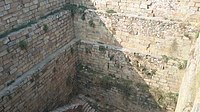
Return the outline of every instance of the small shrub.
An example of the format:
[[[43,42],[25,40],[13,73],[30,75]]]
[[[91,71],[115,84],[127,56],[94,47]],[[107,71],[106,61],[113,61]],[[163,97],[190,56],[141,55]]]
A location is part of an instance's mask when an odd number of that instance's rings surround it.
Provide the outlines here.
[[[79,14],[83,14],[85,11],[85,10],[89,9],[87,7],[83,6],[79,5],[81,6],[78,6],[74,4],[66,4],[63,9],[65,10],[69,10],[71,13],[71,14],[73,18],[74,14],[79,13]]]
[[[73,4],[66,4],[63,9],[65,10],[69,10],[71,13],[72,17],[73,17],[75,13],[76,13],[78,8],[77,5]]]
[[[110,90],[113,86],[113,79],[109,76],[103,76],[100,81],[100,83],[101,87],[107,90]]]
[[[104,26],[105,26],[105,24],[101,19],[99,22],[99,25]]]
[[[196,40],[199,36],[199,32],[197,32],[195,38],[196,36]]]
[[[72,46],[70,49],[71,54],[74,54],[74,48]]]
[[[183,63],[179,63],[178,66],[179,69],[182,70],[180,69],[185,69],[187,65],[187,60],[183,60],[185,61]]]
[[[162,55],[162,59],[163,59],[165,63],[167,63],[169,59],[166,55]]]
[[[117,12],[111,9],[110,10],[106,10],[107,13],[117,13]]]
[[[165,95],[165,96],[169,98],[172,102],[175,106],[176,104],[178,99],[178,95],[180,94],[176,93],[174,93],[170,92]]]
[[[107,50],[105,46],[99,46],[99,51],[104,52]]]
[[[139,91],[144,92],[149,92],[149,88],[150,90],[149,86],[143,83],[137,83],[136,86],[139,90]]]
[[[132,94],[132,86],[131,88],[132,81],[126,80],[122,79],[124,80],[122,80],[115,85],[117,89],[119,89],[124,95],[128,97],[129,96]]]
[[[114,74],[110,74],[107,76],[103,76],[100,80],[100,86],[105,89],[108,90],[109,90],[114,87],[120,91],[126,96],[127,96],[127,97],[131,95],[132,93],[133,88],[131,87],[132,81],[123,79],[116,79]]]
[[[171,48],[172,52],[177,51],[178,47],[178,44],[175,38],[172,43]]]
[[[43,25],[43,29],[46,33],[47,32],[49,28],[47,24],[45,24]]]
[[[109,55],[110,61],[113,61],[114,57],[114,55],[110,55],[112,56],[110,56]]]
[[[95,22],[94,24],[93,20],[90,20],[89,22],[89,26],[95,28]]]
[[[91,53],[91,48],[87,47],[85,49],[86,54],[91,54],[92,52]]]
[[[0,38],[6,37],[7,36],[12,33],[20,30],[27,27],[32,26],[30,25],[34,24],[38,22],[34,20],[32,21],[31,21],[27,23],[25,23],[16,27],[11,29],[12,30],[8,30],[4,32],[1,34],[0,33]]]
[[[81,17],[81,18],[83,21],[87,18],[85,18],[86,13],[83,13]]]
[[[23,40],[19,42],[19,46],[22,50],[27,48],[28,45],[26,41],[24,40]]]
[[[82,14],[86,11],[85,10],[89,9],[87,7],[79,5],[78,7],[78,11],[81,15]]]
[[[151,72],[154,76],[155,75],[157,70],[156,69],[152,69]]]

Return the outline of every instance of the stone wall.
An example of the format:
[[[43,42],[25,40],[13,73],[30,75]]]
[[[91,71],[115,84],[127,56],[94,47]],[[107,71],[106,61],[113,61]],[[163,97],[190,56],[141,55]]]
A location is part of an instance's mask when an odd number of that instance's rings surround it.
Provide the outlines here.
[[[137,73],[143,81],[145,79],[145,83],[151,87],[158,88],[159,88],[165,91],[172,92],[178,92],[179,87],[181,80],[180,73],[182,73],[184,68],[180,69],[180,64],[184,63],[182,60],[169,58],[167,61],[165,58],[159,58],[153,57],[149,55],[142,54],[132,51],[118,47],[114,46],[110,46],[105,44],[91,43],[87,41],[83,41],[83,43],[79,45],[79,61],[84,65],[86,65],[95,71],[99,71],[106,74],[114,74],[118,77],[122,77],[126,79],[127,78],[135,82],[140,81],[134,78]]]
[[[179,22],[175,21],[160,20],[156,19],[139,17],[135,16],[116,14],[109,14],[104,12],[98,11],[89,10],[84,14],[85,19],[83,19],[83,15],[75,15],[75,36],[90,43],[102,43],[106,46],[107,45],[116,48],[122,52],[112,54],[113,56],[121,54],[131,57],[133,62],[137,62],[133,68],[138,69],[143,69],[136,66],[144,67],[144,66],[150,69],[149,71],[156,69],[158,75],[154,76],[152,81],[148,79],[147,83],[152,83],[152,85],[162,88],[168,91],[178,92],[183,73],[186,66],[188,57],[189,57],[190,48],[195,40],[198,33],[197,27],[190,23]],[[106,59],[103,62],[98,58],[102,55],[96,53],[94,57],[86,55],[79,58],[87,63],[88,62],[96,69],[103,69],[103,71],[108,71],[106,66],[109,61],[109,57],[101,57]],[[85,50],[94,48],[92,47],[87,48],[87,44]],[[91,26],[91,20],[95,26]],[[121,57],[117,60],[121,63]],[[141,74],[148,74],[143,71]],[[112,70],[112,72],[119,70],[117,68],[116,70]],[[82,54],[81,50],[79,54]],[[100,65],[104,63],[106,65]]]
[[[76,36],[81,38],[81,39],[101,42],[106,44],[115,45],[122,47],[129,48],[135,51],[155,56],[159,56],[164,55],[181,59],[187,60],[189,56],[189,50],[193,42],[196,38],[196,34],[198,33],[198,28],[193,25],[193,24],[185,22],[170,21],[166,20],[140,17],[124,14],[112,14],[104,12],[94,11],[88,11],[85,15],[86,20],[82,20],[82,15],[78,15],[75,19],[75,26]],[[95,28],[90,26],[90,20],[95,24]]]
[[[199,30],[198,21],[200,6],[200,2],[196,0],[184,1],[175,1],[167,0],[163,1],[157,0],[105,0],[32,0],[4,0],[0,2],[0,111],[6,112],[25,111],[48,111],[67,102],[73,87],[74,81],[73,77],[76,75],[78,70],[79,79],[78,88],[83,89],[82,93],[92,95],[93,99],[105,96],[99,106],[105,109],[106,105],[117,107],[120,111],[134,111],[141,109],[140,111],[175,111],[177,94],[186,65],[189,58],[190,50],[199,35]],[[80,8],[79,13],[75,13],[77,7],[68,4],[65,8],[61,9],[65,4],[70,2],[87,6],[92,9],[85,10]],[[109,90],[98,87],[107,84],[117,84]],[[131,81],[132,85],[133,93],[128,93],[127,82]],[[126,106],[127,103],[121,93],[129,94],[128,100],[131,105]],[[111,82],[101,83],[102,77],[111,77]],[[107,104],[111,95],[113,99],[111,104]],[[86,87],[85,91],[83,85],[87,86]],[[144,105],[146,109],[142,109]],[[79,63],[77,68],[77,62]],[[116,97],[120,99],[114,99]]]
[[[76,4],[82,4],[91,7],[82,14],[76,14],[74,20],[75,32],[75,36],[81,39],[82,41],[78,48],[79,48],[79,62],[90,69],[92,69],[92,71],[108,75],[110,74],[116,76],[116,77],[130,80],[136,83],[138,81],[149,87],[159,91],[169,92],[175,94],[176,99],[170,102],[176,102],[179,89],[190,53],[190,49],[193,45],[198,37],[199,31],[198,25],[194,22],[197,20],[189,21],[180,18],[183,17],[187,18],[186,14],[190,14],[190,12],[199,13],[197,9],[192,11],[192,8],[188,6],[191,10],[183,10],[184,5],[171,4],[170,9],[162,9],[156,12],[157,15],[150,16],[146,13],[142,14],[133,14],[127,11],[123,13],[122,9],[116,10],[122,1],[113,1],[110,5],[106,5],[102,11],[103,5],[100,4],[105,1],[99,1],[95,4],[96,1],[82,1],[82,3],[75,1]],[[167,111],[174,111],[176,105],[167,104]],[[163,6],[169,3],[167,1],[163,2],[156,1],[154,5],[158,5]],[[98,85],[90,89],[86,93],[94,94],[92,92],[96,90],[95,87],[98,89]],[[89,80],[88,83],[96,84],[94,81],[90,82],[89,76],[85,75],[85,80]],[[172,11],[173,5],[177,5],[177,10]],[[92,98],[95,99],[95,95],[103,93],[98,91]],[[146,11],[149,9],[139,9],[138,12],[142,11]],[[149,93],[155,96],[154,100],[158,99],[154,93]],[[113,3],[115,2],[119,2],[116,7]],[[164,109],[164,105],[157,103]],[[178,16],[173,14],[181,12]],[[120,105],[114,107],[123,107],[123,105],[119,106]],[[124,4],[128,4],[126,0]],[[165,13],[170,14],[165,16]],[[138,4],[142,5],[140,1]],[[135,8],[132,12],[136,11]],[[134,0],[129,2],[135,2]],[[125,100],[119,100],[123,102]]]
[[[16,27],[19,25],[23,24],[30,21],[30,20],[34,20],[49,13],[53,11],[61,8],[65,3],[69,3],[69,0],[1,0],[0,3],[0,34],[6,31]]]
[[[27,72],[23,74],[23,76],[18,78],[13,84],[1,91],[0,92],[0,111],[3,112],[43,112],[49,111],[61,105],[62,105],[66,104],[69,99],[69,96],[72,91],[73,85],[73,78],[76,73],[76,67],[75,67],[77,56],[76,47],[73,41],[62,48],[53,53],[46,58],[44,60],[37,64]]]
[[[74,38],[73,33],[73,24],[72,20],[71,15],[69,12],[65,11],[61,11],[61,12],[51,15],[46,18],[39,21],[35,24],[33,24],[29,27],[24,28],[17,32],[15,32],[6,37],[2,38],[0,44],[0,69],[0,90],[7,86],[8,86],[24,73],[42,60],[44,59],[50,54],[54,52],[69,42]],[[47,31],[43,28],[46,27]]]
[[[175,110],[175,105],[181,79],[178,74],[182,72],[179,67],[179,63],[185,63],[180,60],[169,59],[166,63],[166,59],[153,57],[149,55],[141,54],[134,52],[130,50],[114,46],[110,46],[105,44],[99,44],[94,42],[86,41],[82,40],[82,41],[79,45],[78,49],[79,55],[79,62],[81,66],[82,64],[86,72],[80,71],[78,75],[80,80],[82,80],[80,85],[82,90],[79,92],[86,94],[93,95],[92,99],[100,98],[99,100],[104,104],[108,103],[108,105],[113,105],[118,108],[123,110],[119,112],[128,111],[135,111],[138,109],[142,112],[149,111],[155,112],[160,106],[162,109],[166,108],[170,112]],[[111,93],[107,91],[102,92],[103,88],[100,89],[98,84],[102,77],[106,77],[111,76],[118,80],[119,79],[127,80],[132,82],[135,89],[133,89],[134,93],[130,93],[131,99],[129,103],[128,103],[116,91],[111,91]],[[169,94],[173,94],[174,96],[167,99]],[[108,86],[107,82],[103,82]],[[140,109],[143,107],[145,108],[144,110]],[[161,98],[163,95],[165,99]],[[139,99],[133,99],[137,97]],[[118,85],[120,87],[118,84],[114,85],[114,86]]]
[[[28,112],[42,112],[51,110],[57,107],[65,104],[69,101],[69,97],[72,92],[74,82],[73,78],[76,74],[77,50],[77,44],[78,39],[75,39],[74,34],[73,19],[70,11],[59,9],[67,2],[66,0],[58,1],[52,0],[48,1],[44,0],[40,1],[36,0],[32,1],[27,0],[21,1],[13,1],[5,0],[0,2],[0,5],[6,5],[8,11],[12,10],[15,11],[13,8],[17,7],[18,2],[23,3],[23,7],[26,9],[19,9],[16,15],[11,15],[15,12],[8,12],[10,14],[8,20],[13,18],[17,19],[13,24],[4,22],[6,27],[10,29],[2,28],[6,31],[0,36],[0,112],[15,112],[19,111]],[[0,20],[2,20],[8,15],[2,15]],[[21,26],[20,25],[21,22],[26,23]],[[30,9],[35,7],[37,9]],[[26,15],[26,18],[22,17]],[[22,12],[29,11],[25,13]],[[16,26],[16,28],[12,28]]]
[[[183,78],[179,93],[179,97],[177,105],[176,112],[199,112],[200,110],[200,99],[199,95],[200,89],[200,64],[199,66],[200,61],[199,56],[200,58],[200,36],[199,36],[195,44],[191,49],[191,53],[187,67],[186,71]]]
[[[143,16],[148,17],[161,17],[167,19],[187,20],[192,21],[198,21],[200,20],[196,17],[199,17],[200,13],[199,14],[200,2],[197,0],[161,0],[163,1],[157,0],[74,0],[72,1],[76,4],[80,4],[88,6],[88,7],[100,10],[113,10],[120,13],[127,13],[135,15]]]

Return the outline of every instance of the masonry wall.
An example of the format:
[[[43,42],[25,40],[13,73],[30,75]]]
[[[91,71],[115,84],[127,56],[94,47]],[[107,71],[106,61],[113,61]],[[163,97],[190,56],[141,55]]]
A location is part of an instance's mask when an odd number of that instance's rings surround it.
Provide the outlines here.
[[[195,27],[193,24],[185,22],[171,21],[167,20],[159,19],[148,18],[135,16],[124,14],[112,14],[104,12],[98,11],[87,11],[86,14],[86,20],[82,20],[80,15],[76,17],[75,26],[76,35],[82,39],[101,42],[107,44],[114,45],[122,47],[129,48],[135,51],[156,56],[166,55],[167,56],[187,60],[189,56],[189,51],[191,46],[193,42],[196,38],[196,34],[198,33],[198,27]],[[96,27],[94,28],[90,26],[89,21],[93,21]]]
[[[45,15],[53,11],[61,8],[64,4],[69,3],[69,0],[1,0],[0,3],[0,34],[6,31],[16,27],[32,20],[35,20],[40,18],[40,17]]]
[[[176,103],[180,86],[190,53],[190,49],[194,44],[198,36],[199,29],[195,19],[189,21],[186,19],[180,19],[189,17],[190,11],[198,15],[198,10],[194,10],[188,5],[191,3],[181,1],[179,2],[169,3],[169,1],[162,2],[156,1],[150,4],[154,5],[154,8],[161,8],[156,10],[153,15],[150,15],[146,13],[149,9],[141,8],[142,1],[124,1],[124,7],[121,1],[82,1],[82,3],[75,1],[74,3],[88,6],[91,8],[84,13],[75,15],[74,23],[75,27],[75,35],[82,40],[82,42],[79,47],[79,63],[93,70],[107,75],[111,74],[120,78],[132,80],[133,82],[137,82],[135,77],[139,77],[141,82],[151,88],[161,91],[169,92],[176,94],[174,102]],[[120,6],[126,9],[125,7],[130,8],[127,4],[133,5],[131,2],[135,2],[134,6],[138,4],[140,8],[135,8],[130,11],[119,9]],[[175,111],[175,105],[168,107],[167,111]],[[91,89],[91,94],[94,95],[93,99],[95,99],[95,95],[98,96],[98,93],[93,93],[94,89],[89,88],[89,92]],[[94,87],[95,83],[89,79],[88,83]],[[193,4],[198,7],[198,0]],[[90,75],[85,75],[86,80]],[[133,13],[135,12],[140,12],[144,14]],[[99,85],[95,86],[98,90]],[[169,9],[164,8],[166,5]],[[188,10],[184,10],[186,6]],[[103,5],[100,3],[107,3]],[[110,9],[114,9],[111,12]],[[154,96],[154,93],[150,94]],[[115,107],[121,107],[120,105]]]
[[[0,111],[3,112],[14,112],[18,111],[29,112],[38,112],[49,111],[56,108],[57,107],[66,104],[70,98],[69,97],[70,93],[72,92],[73,84],[73,78],[76,73],[75,63],[76,61],[77,55],[74,47],[71,44],[71,46],[74,50],[74,52],[72,52],[70,47],[62,49],[59,50],[42,61],[23,75],[20,79],[19,77],[16,82],[15,82],[7,88],[1,91],[0,93],[1,97],[0,102]]]
[[[11,34],[8,36],[1,39],[0,62],[0,69],[1,67],[0,74],[0,90],[7,86],[8,86],[16,79],[22,75],[36,64],[38,63],[57,50],[68,43],[69,42],[74,38],[73,33],[73,24],[72,20],[71,15],[69,12],[65,11],[61,11],[61,12],[51,15],[45,19],[39,20],[38,23],[31,25],[31,27],[27,27]],[[26,48],[22,48],[20,47],[20,43],[21,41],[25,42],[28,46]],[[48,31],[44,31],[44,24],[48,27]]]
[[[1,20],[5,19],[9,15],[8,21],[13,18],[17,20],[13,20],[14,21],[13,26],[10,22],[3,24],[9,29],[3,28],[6,32],[0,39],[0,112],[14,112],[18,111],[29,112],[37,112],[49,111],[57,107],[65,104],[69,101],[69,97],[72,92],[74,81],[73,77],[76,75],[77,49],[76,44],[78,40],[74,38],[73,20],[70,13],[72,12],[60,9],[67,1],[52,1],[54,0],[46,1],[36,1],[38,0],[30,1],[9,1],[1,1],[0,4],[6,5],[7,9],[9,14],[1,16]],[[20,3],[24,4],[22,9],[16,10],[12,8],[20,7]],[[20,26],[20,22],[18,24],[17,19],[26,25]],[[11,10],[16,11],[17,14],[14,17],[15,12],[9,12]],[[24,13],[22,12],[26,10],[29,12]],[[30,7],[35,8],[30,10]],[[21,16],[28,16],[25,18]],[[14,30],[11,29],[16,26]]]
[[[178,60],[169,59],[167,63],[165,59],[153,57],[149,55],[137,53],[138,52],[131,51],[128,49],[122,49],[117,47],[109,46],[105,44],[91,43],[87,41],[88,42],[83,42],[79,47],[79,57],[80,63],[81,63],[88,66],[94,70],[95,71],[100,71],[104,73],[110,74],[114,74],[119,77],[125,78],[138,82],[134,78],[137,73],[150,87],[152,87],[162,89],[162,90],[170,92],[178,92],[179,87],[180,85],[181,79],[182,78],[178,76],[184,71],[179,68],[179,63],[185,63],[180,60],[176,59]]]
[[[80,91],[80,93],[89,94],[94,100],[99,101],[104,104],[108,103],[108,105],[112,105],[119,109],[126,111],[135,111],[139,109],[138,111],[147,111],[151,112],[155,111],[159,111],[160,108],[166,110],[170,112],[175,110],[175,108],[180,81],[177,76],[177,74],[171,72],[180,72],[178,67],[176,61],[170,59],[167,63],[162,59],[157,59],[148,55],[138,53],[116,47],[110,46],[103,44],[93,43],[83,40],[79,45],[79,64],[82,65],[86,72],[80,71],[78,75],[80,77],[81,83],[80,85],[83,90]],[[112,92],[106,91],[102,92],[103,88],[100,89],[101,85],[100,83],[102,77],[109,77],[109,76],[113,77],[117,80],[119,79],[131,81],[133,87],[130,91],[134,91],[129,95],[132,96],[125,100],[122,98],[120,99],[123,95],[120,96],[117,91],[111,89]],[[106,81],[104,83],[109,86]],[[125,101],[130,101],[129,104]],[[143,106],[146,109],[142,110]],[[96,100],[97,97],[100,100]],[[106,100],[110,98],[111,96],[110,100]]]
[[[198,18],[200,13],[199,12],[200,5],[198,0],[162,0],[164,1],[156,0],[111,0],[74,0],[72,1],[76,4],[80,4],[85,5],[91,8],[101,10],[112,10],[116,11],[120,13],[126,13],[134,15],[149,17],[158,17],[167,19],[182,20],[194,21],[199,21],[199,19]]]

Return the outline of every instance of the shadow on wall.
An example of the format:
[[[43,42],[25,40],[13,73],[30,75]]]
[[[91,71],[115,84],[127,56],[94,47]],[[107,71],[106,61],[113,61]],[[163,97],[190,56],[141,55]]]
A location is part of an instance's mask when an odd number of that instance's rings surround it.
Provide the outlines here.
[[[72,15],[74,16],[75,36],[78,38],[82,38],[78,48],[79,52],[78,76],[79,84],[79,93],[84,94],[96,109],[101,111],[140,112],[156,112],[173,111],[175,107],[176,103],[176,96],[172,93],[164,93],[161,89],[152,87],[147,84],[145,80],[152,80],[152,76],[156,74],[156,70],[151,66],[149,60],[153,58],[152,56],[134,52],[130,51],[122,47],[120,39],[115,36],[118,25],[113,23],[119,22],[113,16],[117,13],[113,10],[107,10],[105,14],[105,12],[100,12],[96,13],[95,8],[86,10],[86,7],[82,6],[77,6],[79,9],[75,15],[76,9],[76,5],[71,5]],[[124,27],[124,30],[128,29],[122,23],[120,27]],[[110,21],[106,21],[106,17],[111,17]],[[150,65],[144,65],[148,63]]]

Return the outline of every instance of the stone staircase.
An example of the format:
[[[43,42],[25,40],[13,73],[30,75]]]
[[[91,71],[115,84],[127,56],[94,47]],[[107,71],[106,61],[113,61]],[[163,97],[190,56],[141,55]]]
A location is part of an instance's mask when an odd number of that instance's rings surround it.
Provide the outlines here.
[[[80,100],[79,99],[78,103],[70,105],[66,105],[62,107],[56,109],[56,110],[50,112],[97,112],[95,109],[90,106],[87,102]]]
[[[82,110],[84,112],[98,112],[94,109],[86,102],[87,103],[84,103]]]

